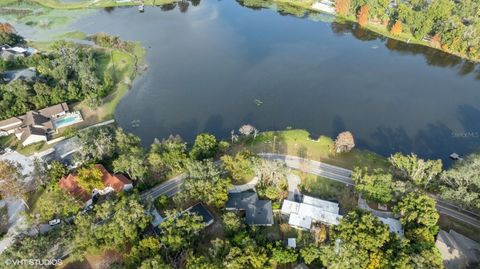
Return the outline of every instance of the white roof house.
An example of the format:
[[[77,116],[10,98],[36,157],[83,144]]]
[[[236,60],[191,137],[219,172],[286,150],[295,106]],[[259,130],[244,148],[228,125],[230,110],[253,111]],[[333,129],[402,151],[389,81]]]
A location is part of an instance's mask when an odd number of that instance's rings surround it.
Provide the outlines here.
[[[390,232],[394,233],[402,237],[404,236],[404,232],[402,227],[400,221],[392,218],[386,218],[378,217],[383,223],[389,226],[389,228]]]
[[[284,200],[281,209],[281,213],[286,215],[290,215],[289,220],[289,224],[295,227],[302,229],[310,229],[312,221],[317,221],[329,224],[337,225],[342,217],[342,216],[338,214],[339,211],[338,204],[307,196],[304,196],[304,199],[302,203],[295,202],[288,200]]]

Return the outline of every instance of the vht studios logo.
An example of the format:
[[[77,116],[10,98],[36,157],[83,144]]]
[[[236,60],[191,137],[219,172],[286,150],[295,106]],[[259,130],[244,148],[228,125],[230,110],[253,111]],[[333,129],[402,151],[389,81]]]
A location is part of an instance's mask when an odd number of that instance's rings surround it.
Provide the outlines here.
[[[13,268],[17,266],[57,266],[62,265],[63,260],[59,259],[20,259],[16,260],[12,259],[8,259],[4,262],[8,269],[9,268]]]

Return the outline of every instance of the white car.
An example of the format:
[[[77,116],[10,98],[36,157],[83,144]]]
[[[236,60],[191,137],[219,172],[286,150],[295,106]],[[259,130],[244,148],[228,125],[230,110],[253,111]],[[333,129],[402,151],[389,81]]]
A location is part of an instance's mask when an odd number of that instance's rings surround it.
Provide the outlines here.
[[[50,226],[56,226],[56,225],[60,224],[61,220],[59,219],[52,219],[54,220],[50,220],[49,223]]]
[[[5,147],[5,152],[8,153],[14,152],[13,151],[11,148],[7,147],[6,149]]]

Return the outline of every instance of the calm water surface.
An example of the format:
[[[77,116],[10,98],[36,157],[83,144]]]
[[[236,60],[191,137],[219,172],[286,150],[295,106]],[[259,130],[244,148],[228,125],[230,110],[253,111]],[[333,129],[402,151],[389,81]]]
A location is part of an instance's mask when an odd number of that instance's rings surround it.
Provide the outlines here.
[[[159,7],[147,7],[145,13],[139,13],[135,7],[99,11],[77,22],[73,28],[91,33],[103,31],[118,35],[125,39],[141,41],[147,49],[148,70],[135,83],[133,88],[122,100],[116,111],[116,118],[120,126],[142,137],[145,144],[150,144],[156,136],[160,138],[177,133],[189,141],[199,132],[210,132],[222,137],[228,137],[231,130],[249,122],[261,130],[275,130],[290,127],[308,129],[314,137],[322,134],[333,136],[344,130],[352,131],[360,147],[371,149],[385,155],[398,151],[408,152],[413,151],[425,157],[446,159],[451,152],[463,154],[480,149],[480,67],[434,50],[405,44],[383,38],[361,30],[354,25],[345,25],[281,15],[272,10],[254,10],[243,7],[232,1],[203,1],[197,6],[190,5],[185,13],[177,7],[169,11]],[[254,99],[262,100],[263,105],[256,106]]]

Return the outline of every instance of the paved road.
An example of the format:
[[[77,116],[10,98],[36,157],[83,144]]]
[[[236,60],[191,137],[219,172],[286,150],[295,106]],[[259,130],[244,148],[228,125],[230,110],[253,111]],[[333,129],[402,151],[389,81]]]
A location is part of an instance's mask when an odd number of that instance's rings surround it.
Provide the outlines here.
[[[141,194],[141,199],[144,200],[149,198],[154,199],[155,199],[164,194],[170,197],[174,195],[178,192],[179,192],[184,179],[187,177],[187,173],[183,173],[159,185],[158,185],[151,189]]]
[[[351,170],[346,169],[323,163],[294,156],[268,153],[261,153],[260,156],[267,159],[281,161],[285,162],[288,167],[327,178],[333,180],[349,185],[355,185],[351,177]],[[436,197],[432,197],[437,201],[436,206],[439,213],[471,225],[480,229],[480,225],[479,216],[473,212],[460,209],[456,206],[451,204]]]

